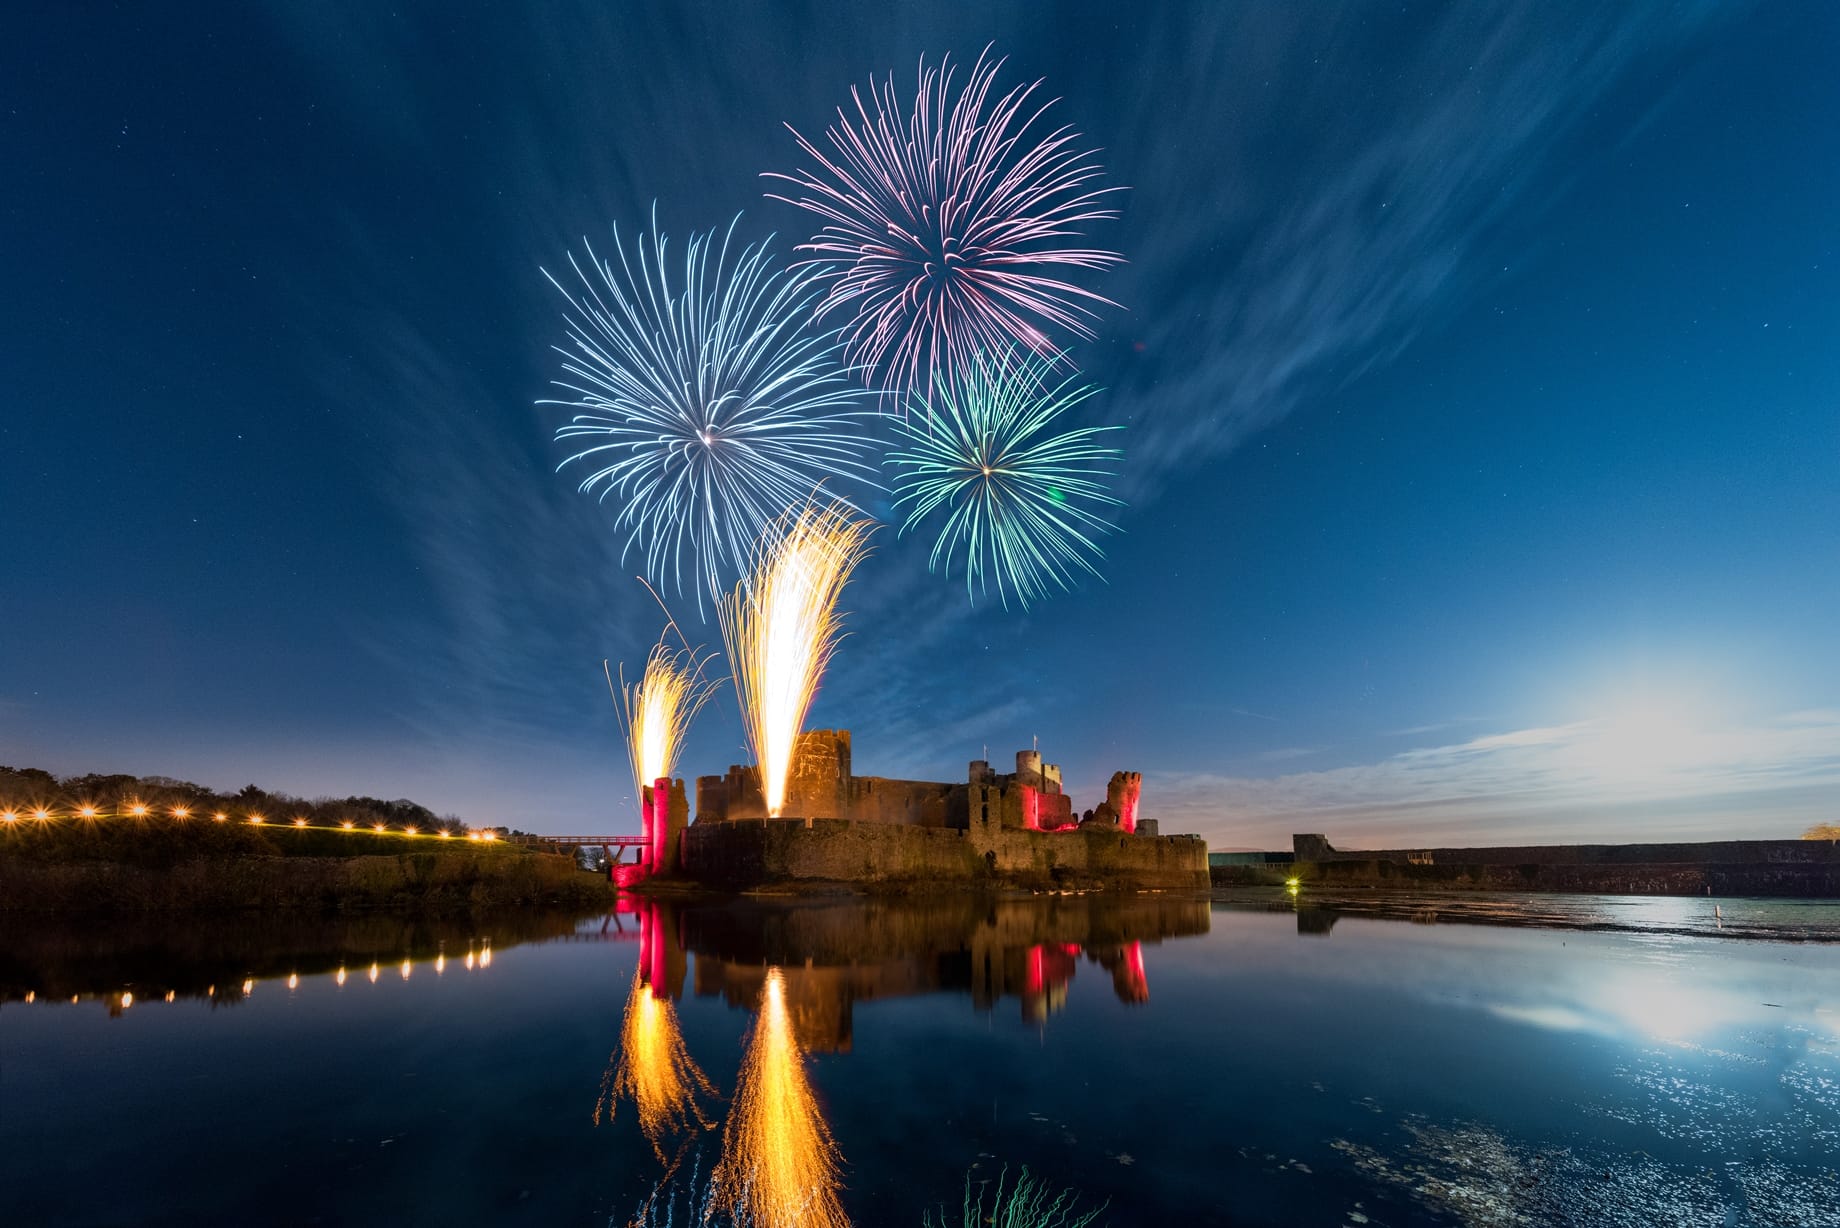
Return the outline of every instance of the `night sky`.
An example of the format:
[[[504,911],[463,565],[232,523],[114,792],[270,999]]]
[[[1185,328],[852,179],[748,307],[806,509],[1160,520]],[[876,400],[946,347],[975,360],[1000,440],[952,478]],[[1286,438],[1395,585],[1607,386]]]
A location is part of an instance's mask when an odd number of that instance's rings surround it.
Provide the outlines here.
[[[575,490],[545,397],[564,336],[560,300],[539,271],[650,217],[679,241],[745,212],[740,233],[786,252],[812,230],[759,176],[800,162],[786,122],[815,135],[857,86],[890,72],[908,97],[919,57],[1005,55],[1004,86],[1044,78],[1055,111],[1099,149],[1122,216],[1091,231],[1129,263],[1081,280],[1119,303],[1072,356],[1104,391],[1082,411],[1124,427],[1120,527],[1096,581],[1027,611],[967,603],[962,580],[926,571],[927,542],[886,529],[847,597],[850,630],[808,724],[852,728],[859,773],[960,780],[967,760],[1039,744],[1086,808],[1118,767],[1145,772],[1144,815],[1223,847],[1287,847],[1291,831],[1322,831],[1343,845],[1790,835],[1840,813],[1840,7],[1827,4],[961,4],[557,5],[197,3],[177,5],[18,4],[0,22],[1,450],[0,763],[418,799],[438,811],[543,831],[637,828],[602,658],[638,664],[662,622],[604,508]],[[697,725],[680,774],[714,773],[748,757],[730,691]],[[693,637],[720,639],[680,600]]]

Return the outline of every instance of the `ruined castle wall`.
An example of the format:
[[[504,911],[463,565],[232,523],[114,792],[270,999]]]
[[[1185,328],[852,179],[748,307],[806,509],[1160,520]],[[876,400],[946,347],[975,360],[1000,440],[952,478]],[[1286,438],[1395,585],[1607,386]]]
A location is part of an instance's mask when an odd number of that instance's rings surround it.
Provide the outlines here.
[[[787,784],[787,795],[783,813],[787,816],[819,818],[846,818],[846,797],[851,768],[851,741],[849,731],[815,730],[800,734]],[[698,777],[696,817],[699,821],[756,820],[768,817],[760,771],[756,765],[731,765],[723,777]]]
[[[707,818],[713,821],[727,819],[729,812],[726,777],[721,776],[701,776],[696,778],[695,789],[695,815],[699,818]]]
[[[805,818],[840,818],[846,816],[846,784],[851,774],[851,739],[848,731],[814,730],[802,733],[799,737],[789,777],[784,815]]]
[[[1030,785],[1019,783],[1014,775],[996,778],[1001,783],[967,787],[964,814],[966,826],[988,821],[1004,828],[1049,831],[1071,825],[1074,820],[1071,797],[1061,793],[1049,793]]]
[[[854,777],[847,782],[842,816],[861,821],[936,827],[962,828],[966,823],[968,785],[868,777]]]
[[[1023,830],[1001,829],[987,834],[971,831],[970,838],[987,857],[994,855],[994,870],[1000,875],[1026,882],[1099,882],[1111,885],[1205,886],[1207,881],[1206,845],[1199,837],[1147,837],[1105,829],[1039,833]]]
[[[713,885],[741,888],[772,883],[824,881],[872,884],[909,880],[968,881],[980,871],[976,855],[960,832],[944,828],[820,819],[807,822],[798,819],[743,823],[696,824],[684,835],[684,867],[691,876]]]
[[[1141,793],[1141,773],[1120,771],[1113,774],[1107,786],[1107,802],[1121,830],[1128,832],[1137,831],[1139,804]]]
[[[967,829],[823,819],[733,823],[699,823],[683,835],[683,863],[688,874],[709,884],[739,888],[777,883],[842,882],[866,885],[917,883],[941,885],[999,884],[1206,887],[1207,881],[1206,843],[1195,837],[1143,837],[1106,829],[1043,834],[979,821]]]
[[[1005,829],[1052,831],[1073,826],[1077,819],[1071,798],[1063,791],[1060,765],[1043,763],[1038,750],[1017,751],[1015,774],[995,774],[984,759],[970,762],[967,783],[946,783],[853,776],[849,731],[815,730],[801,734],[781,818],[844,820],[957,831],[987,818]],[[762,820],[768,818],[758,767],[736,764],[723,776],[697,779],[697,823]],[[1129,814],[1136,814],[1136,774],[1115,773],[1110,792],[1115,795],[1129,782]],[[1116,827],[1118,807],[1102,804],[1101,809]]]
[[[1041,830],[1051,831],[1072,825],[1074,821],[1071,797],[1058,791],[1042,793],[1038,799],[1037,816]]]
[[[790,780],[785,818],[842,819],[941,828],[963,828],[967,821],[967,785],[867,777],[832,781],[814,773]],[[765,819],[767,815],[757,769],[750,765],[733,767],[726,777],[706,777],[698,779],[696,812],[699,822],[712,822]]]

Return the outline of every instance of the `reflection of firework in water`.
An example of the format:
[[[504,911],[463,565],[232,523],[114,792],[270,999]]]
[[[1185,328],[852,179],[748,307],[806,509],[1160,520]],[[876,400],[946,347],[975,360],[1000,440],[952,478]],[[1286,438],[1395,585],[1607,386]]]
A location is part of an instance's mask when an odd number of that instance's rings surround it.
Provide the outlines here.
[[[1046,390],[1031,377],[1045,375],[1049,359],[1029,359],[1018,374],[1006,363],[979,359],[962,379],[937,381],[932,397],[914,395],[915,412],[893,424],[901,440],[883,460],[891,474],[896,508],[906,507],[903,534],[936,512],[946,513],[931,554],[930,566],[951,568],[961,558],[971,598],[994,587],[1005,607],[1012,592],[1024,607],[1073,582],[1076,569],[1099,575],[1090,558],[1100,553],[1094,539],[1113,527],[1083,505],[1119,505],[1101,482],[1120,452],[1097,441],[1112,426],[1056,431],[1056,419],[1098,391],[1070,378]]]
[[[672,652],[661,642],[650,651],[640,682],[624,685],[623,670],[619,704],[635,786],[635,799],[643,798],[643,789],[672,774],[690,722],[712,693],[716,684],[701,677],[706,660],[692,651]]]
[[[558,347],[568,379],[555,382],[569,397],[541,402],[581,411],[556,436],[581,445],[563,464],[588,463],[580,488],[616,502],[628,549],[640,544],[648,576],[683,588],[684,565],[691,562],[712,592],[721,569],[742,563],[760,528],[827,476],[864,471],[857,458],[867,444],[843,432],[856,415],[860,393],[838,363],[839,342],[805,332],[818,291],[810,278],[775,271],[764,245],[748,246],[732,257],[734,223],[723,236],[691,236],[678,282],[668,272],[666,242],[653,223],[653,233],[640,236],[635,264],[615,234],[615,260],[601,260],[588,248],[586,266],[569,256],[581,289],[572,293],[551,277],[569,300],[567,348]]]
[[[787,786],[800,728],[841,633],[840,592],[864,554],[873,524],[854,517],[846,507],[809,503],[785,514],[760,539],[748,572],[721,604],[719,612],[745,728],[759,765],[764,798],[769,815],[778,817],[785,803]]]
[[[1088,1228],[1105,1209],[1105,1205],[1084,1212],[1078,1209],[1079,1196],[1073,1190],[1057,1190],[1032,1175],[1024,1165],[1014,1183],[1009,1182],[1008,1167],[1003,1168],[993,1183],[989,1178],[974,1182],[971,1174],[967,1174],[960,1225],[964,1228],[979,1228],[993,1224],[1003,1228]],[[924,1228],[950,1228],[943,1209],[938,1219],[928,1210],[923,1217]]]
[[[596,1107],[595,1121],[611,1120],[618,1100],[623,1097],[634,1102],[642,1131],[660,1160],[666,1160],[665,1141],[689,1133],[694,1125],[706,1130],[714,1127],[697,1102],[698,1095],[714,1098],[716,1091],[688,1054],[672,1004],[636,972],[622,1023],[621,1048],[617,1066],[603,1084],[602,1095]]]
[[[722,1158],[713,1175],[717,1202],[736,1218],[768,1228],[847,1228],[849,1222],[837,1198],[839,1156],[804,1069],[803,1057],[792,1031],[780,969],[768,969],[760,1011],[738,1081],[735,1099],[724,1131]]]
[[[1029,102],[1040,83],[1015,88],[991,103],[993,80],[1003,61],[981,57],[956,96],[949,62],[931,71],[922,60],[912,111],[902,108],[891,78],[870,86],[871,109],[854,89],[855,119],[841,111],[827,134],[835,155],[828,156],[794,129],[799,146],[822,170],[768,176],[791,185],[780,199],[817,214],[825,223],[813,241],[800,245],[830,284],[819,314],[846,311],[850,359],[883,387],[924,388],[936,374],[962,372],[980,350],[1001,352],[1018,343],[1039,354],[1055,353],[1043,325],[1090,338],[1092,307],[1110,301],[1052,275],[1071,268],[1104,269],[1122,261],[1116,253],[1070,245],[1082,223],[1117,216],[1101,202],[1109,190],[1093,187],[1101,172],[1068,126],[1031,140],[1029,129],[1048,107]]]

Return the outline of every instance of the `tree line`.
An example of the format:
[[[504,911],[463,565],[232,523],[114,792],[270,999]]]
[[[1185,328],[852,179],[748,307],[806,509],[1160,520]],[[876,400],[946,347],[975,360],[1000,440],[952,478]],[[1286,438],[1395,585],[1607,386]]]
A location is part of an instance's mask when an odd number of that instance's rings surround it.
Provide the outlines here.
[[[280,824],[304,817],[312,826],[337,826],[347,821],[366,828],[379,823],[398,829],[412,826],[425,833],[446,830],[460,836],[473,829],[455,814],[439,815],[409,799],[388,800],[365,796],[303,798],[250,785],[234,793],[224,793],[196,783],[168,777],[101,774],[59,777],[43,769],[0,765],[0,805],[26,812],[40,807],[67,818],[90,806],[105,814],[126,814],[133,806],[147,806],[151,815],[169,815],[177,808],[199,817],[222,812],[239,821],[255,815]]]

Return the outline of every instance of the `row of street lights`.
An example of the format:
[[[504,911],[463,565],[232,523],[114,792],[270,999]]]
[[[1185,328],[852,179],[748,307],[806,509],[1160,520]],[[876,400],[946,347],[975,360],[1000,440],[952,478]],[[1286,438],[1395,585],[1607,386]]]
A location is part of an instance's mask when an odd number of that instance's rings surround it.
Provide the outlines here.
[[[148,804],[133,802],[123,811],[104,811],[93,805],[80,805],[67,816],[42,806],[23,809],[8,807],[0,810],[0,824],[12,825],[27,820],[44,823],[69,817],[85,820],[162,817]],[[421,835],[446,839],[455,838],[455,833],[445,827],[425,834],[415,824],[392,828],[383,823],[373,823],[367,828],[375,834],[392,834],[411,837]],[[235,821],[228,812],[218,811],[210,814],[211,821],[222,823],[236,822],[253,826],[271,825],[267,817],[259,813],[251,813]],[[290,826],[298,829],[355,831],[359,825],[351,820],[341,821],[337,828],[314,826],[306,817],[295,817]],[[465,838],[477,842],[494,843],[498,838],[496,831],[484,829],[465,832]],[[183,822],[194,817],[193,809],[183,806],[169,807],[164,816]]]

